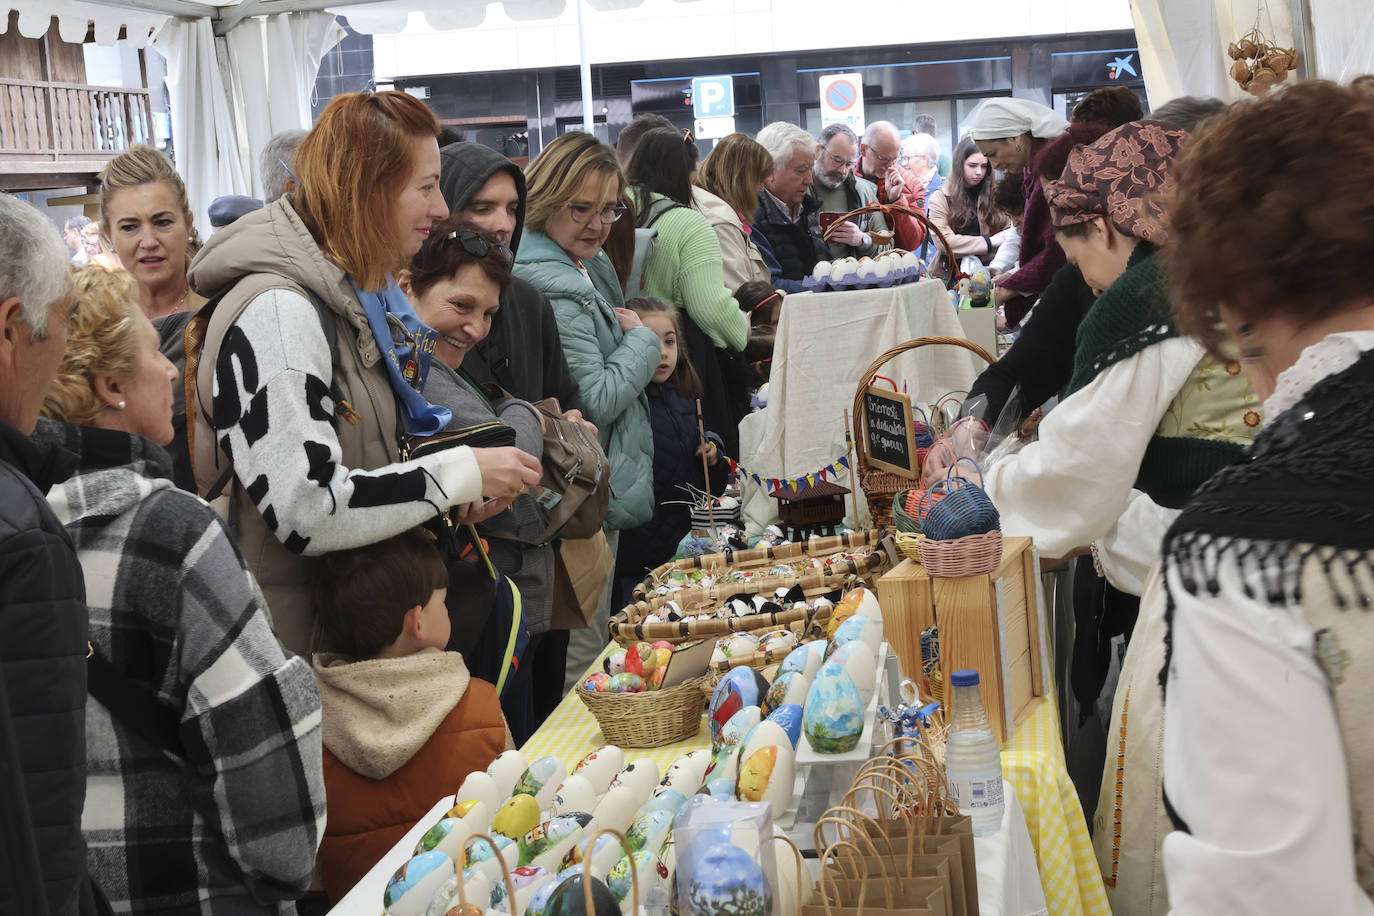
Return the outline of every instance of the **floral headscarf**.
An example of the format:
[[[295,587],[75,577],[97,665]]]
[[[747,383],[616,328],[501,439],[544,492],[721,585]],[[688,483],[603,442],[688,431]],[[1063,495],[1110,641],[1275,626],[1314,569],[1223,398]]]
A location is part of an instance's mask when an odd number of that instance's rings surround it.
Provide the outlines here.
[[[1177,155],[1188,139],[1187,132],[1158,121],[1145,120],[1128,123],[1107,133],[1091,145],[1077,147],[1070,153],[1065,170],[1058,181],[1050,183],[1047,194],[1055,228],[1086,222],[1099,216],[1125,234],[1160,246],[1168,239],[1162,198],[1170,187],[1170,174]]]

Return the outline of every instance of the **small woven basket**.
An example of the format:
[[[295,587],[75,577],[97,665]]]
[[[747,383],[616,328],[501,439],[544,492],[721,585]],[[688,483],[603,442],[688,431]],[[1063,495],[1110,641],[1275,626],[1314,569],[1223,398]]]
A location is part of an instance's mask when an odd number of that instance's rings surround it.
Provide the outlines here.
[[[914,561],[920,562],[919,545],[925,538],[923,534],[902,532],[893,537],[899,550],[908,558]]]
[[[941,578],[954,578],[989,574],[996,570],[1002,559],[1002,534],[999,529],[987,533],[968,536],[951,540],[938,541],[927,537],[921,539],[918,545],[919,561],[930,576]]]
[[[687,739],[700,731],[705,703],[701,687],[706,677],[697,677],[671,688],[635,694],[595,693],[580,685],[576,688],[577,696],[587,707],[600,725],[606,743],[623,747],[640,748],[658,747]]]

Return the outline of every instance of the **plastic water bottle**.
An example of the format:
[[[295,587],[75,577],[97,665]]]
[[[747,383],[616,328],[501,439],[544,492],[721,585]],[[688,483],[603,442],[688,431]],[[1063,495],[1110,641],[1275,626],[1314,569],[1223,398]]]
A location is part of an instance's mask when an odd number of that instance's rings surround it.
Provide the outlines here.
[[[986,836],[996,834],[1000,828],[1004,806],[1000,750],[983,707],[979,690],[979,674],[977,670],[966,669],[953,672],[949,680],[952,689],[951,726],[948,733],[945,757],[946,775],[951,797],[962,814],[971,816],[974,836]]]

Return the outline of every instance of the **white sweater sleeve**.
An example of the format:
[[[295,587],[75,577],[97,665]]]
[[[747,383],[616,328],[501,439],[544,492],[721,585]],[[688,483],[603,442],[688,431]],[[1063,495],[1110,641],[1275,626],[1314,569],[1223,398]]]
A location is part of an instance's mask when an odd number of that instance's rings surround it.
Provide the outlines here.
[[[311,555],[362,546],[402,532],[434,516],[436,511],[481,497],[481,472],[470,448],[463,447],[370,471],[343,466],[342,457],[329,390],[332,373],[329,347],[314,307],[302,296],[288,290],[270,290],[253,299],[228,331],[218,357],[212,394],[219,444],[231,458],[237,479],[274,534],[293,552]]]
[[[1132,595],[1141,595],[1150,572],[1160,555],[1161,544],[1168,528],[1177,517],[1180,510],[1161,507],[1142,491],[1132,490],[1127,507],[1111,530],[1096,541],[1098,558],[1107,579],[1115,588]]]
[[[1031,536],[1044,557],[1058,557],[1094,541],[1110,531],[1126,509],[1145,449],[1174,397],[1178,394],[1204,351],[1201,345],[1188,338],[1169,338],[1109,367],[1051,411],[1039,428],[1039,440],[986,469],[986,489],[1001,514],[1003,531],[1008,535]]]
[[[1249,916],[1253,914],[1373,914],[1374,906],[1356,881],[1349,780],[1332,690],[1313,654],[1314,634],[1299,611],[1268,604],[1265,578],[1255,563],[1242,572],[1232,553],[1215,565],[1219,594],[1182,589],[1177,567],[1167,570],[1168,591],[1175,604],[1164,723],[1164,792],[1190,831],[1167,834],[1162,851],[1172,916]],[[1246,598],[1243,582],[1246,578],[1256,598]]]

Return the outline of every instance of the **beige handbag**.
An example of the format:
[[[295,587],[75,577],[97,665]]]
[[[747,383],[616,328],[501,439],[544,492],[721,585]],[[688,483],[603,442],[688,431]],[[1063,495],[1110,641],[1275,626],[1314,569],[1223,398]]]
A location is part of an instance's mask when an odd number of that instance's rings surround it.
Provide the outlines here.
[[[588,627],[594,618],[601,599],[614,572],[615,559],[603,530],[590,537],[583,539],[563,539],[555,557],[555,584],[550,629],[579,629]]]

